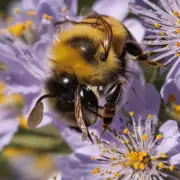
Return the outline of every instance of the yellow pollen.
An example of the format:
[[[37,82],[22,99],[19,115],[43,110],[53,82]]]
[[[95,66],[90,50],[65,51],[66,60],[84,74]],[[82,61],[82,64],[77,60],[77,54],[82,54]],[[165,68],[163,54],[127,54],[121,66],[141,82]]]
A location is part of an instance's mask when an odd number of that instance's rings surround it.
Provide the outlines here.
[[[18,23],[13,26],[11,26],[8,28],[11,34],[17,37],[22,35],[22,34],[25,29],[25,25],[22,23]]]
[[[144,141],[146,141],[148,139],[148,135],[147,134],[143,134],[142,139]]]
[[[29,16],[34,16],[38,13],[35,11],[28,11],[27,14]]]
[[[144,163],[140,163],[139,168],[139,169],[144,170],[145,168],[145,164]]]
[[[116,157],[112,157],[111,160],[114,161],[118,158]]]
[[[15,13],[19,14],[21,11],[21,9],[19,8],[15,8],[14,11]]]
[[[176,42],[175,46],[176,45],[178,47],[180,47],[180,42]]]
[[[156,137],[157,140],[161,140],[163,138],[162,134],[158,134]]]
[[[169,94],[168,99],[169,102],[172,103],[176,101],[176,98],[174,94]]]
[[[176,31],[177,35],[178,34],[180,33],[180,29],[179,27]]]
[[[5,101],[5,96],[4,95],[0,95],[0,104],[3,104]]]
[[[177,20],[178,25],[180,25],[180,19]]]
[[[139,163],[134,163],[134,167],[133,165],[134,169],[136,169],[136,171],[139,167]]]
[[[161,156],[164,160],[165,159],[167,158],[167,154],[161,154]]]
[[[14,94],[10,97],[18,104],[22,104],[23,102],[23,96],[22,95],[17,93],[18,94]]]
[[[100,168],[98,167],[96,167],[92,172],[93,175],[96,174],[100,173]]]
[[[154,27],[157,29],[159,29],[161,27],[160,24],[156,23],[154,23]]]
[[[165,32],[160,32],[160,35],[164,36],[165,34]]]
[[[51,21],[53,20],[53,17],[48,15],[49,14],[44,14],[43,17],[45,19]]]
[[[157,157],[155,156],[151,156],[151,160],[154,161],[158,160],[157,159]]]
[[[177,52],[176,55],[178,57],[180,57],[180,52]]]
[[[164,167],[164,163],[160,162],[158,164],[159,169],[163,169]]]
[[[90,159],[91,160],[95,160],[95,157],[91,156]]]
[[[68,9],[67,7],[63,7],[62,10],[63,13],[65,13],[69,10]]]
[[[120,178],[121,175],[118,173],[114,173],[114,175],[116,178]]]
[[[169,168],[170,171],[173,171],[174,169],[174,165],[171,165]]]
[[[19,123],[20,123],[20,127],[25,128],[27,128],[27,121],[24,115],[22,115],[18,117]]]
[[[103,180],[114,180],[110,177],[106,178]]]
[[[176,105],[175,108],[175,110],[176,114],[180,114],[180,105]]]
[[[128,134],[129,132],[128,128],[124,129],[123,132],[124,134]]]
[[[29,155],[33,155],[34,154],[33,151],[32,151],[28,149],[21,149],[21,150],[17,148],[9,147],[7,149],[6,147],[3,151],[3,155],[4,155],[9,158],[16,157],[20,157],[24,154]]]
[[[132,118],[134,116],[134,112],[132,110],[130,113],[129,111],[129,114]]]
[[[5,86],[6,87],[4,82],[0,81],[0,95],[4,95],[3,94],[5,90]]]
[[[177,11],[173,11],[173,15],[177,17],[179,17],[179,13]]]
[[[150,113],[148,116],[148,119],[152,119],[152,115]]]
[[[1,62],[0,63],[0,71],[7,71],[8,68],[7,68],[6,64],[5,64]]]
[[[32,21],[31,20],[27,20],[25,23],[26,30],[27,29],[29,29],[32,25]]]

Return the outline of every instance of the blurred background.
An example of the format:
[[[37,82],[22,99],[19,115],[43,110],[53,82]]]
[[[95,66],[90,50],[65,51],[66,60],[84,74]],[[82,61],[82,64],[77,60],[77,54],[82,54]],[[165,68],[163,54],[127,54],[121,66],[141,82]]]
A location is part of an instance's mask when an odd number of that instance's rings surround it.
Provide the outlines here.
[[[5,12],[8,5],[10,3],[16,2],[17,1],[9,0],[1,0],[0,3],[0,10],[1,12]],[[89,6],[89,7],[93,4],[94,0],[79,0],[79,9],[81,9],[81,7],[85,6]]]

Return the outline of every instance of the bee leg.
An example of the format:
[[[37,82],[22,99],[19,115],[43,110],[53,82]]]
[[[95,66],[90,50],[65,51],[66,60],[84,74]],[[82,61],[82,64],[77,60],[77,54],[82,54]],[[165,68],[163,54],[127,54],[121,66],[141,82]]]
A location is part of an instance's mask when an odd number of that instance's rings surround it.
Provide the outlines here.
[[[142,62],[146,64],[148,64],[155,67],[165,67],[165,65],[163,65],[163,63],[153,61],[149,60],[148,59],[151,54],[151,52],[143,52],[142,48],[138,45],[139,44],[133,41],[128,41],[126,42],[125,43],[123,48],[123,52],[122,55],[123,53],[125,57],[126,53],[126,52],[133,56],[134,56],[136,61]]]
[[[106,93],[106,95],[105,93],[107,103],[116,104],[118,100],[119,100],[122,93],[122,84],[123,86],[126,82],[127,81],[123,81],[119,80],[115,82],[109,89]]]
[[[105,94],[107,103],[104,105],[103,116],[104,116],[103,119],[103,129],[101,133],[99,138],[101,138],[104,133],[108,128],[109,130],[109,126],[112,122],[115,115],[116,109],[116,104],[119,100],[122,93],[122,85],[126,83],[123,81],[118,81],[114,83]]]
[[[80,87],[79,85],[75,94],[75,115],[79,129],[80,128],[82,132],[82,141],[84,141],[88,136],[90,140],[93,144],[93,140],[85,123],[83,118],[82,111],[81,101],[79,93],[80,93]]]

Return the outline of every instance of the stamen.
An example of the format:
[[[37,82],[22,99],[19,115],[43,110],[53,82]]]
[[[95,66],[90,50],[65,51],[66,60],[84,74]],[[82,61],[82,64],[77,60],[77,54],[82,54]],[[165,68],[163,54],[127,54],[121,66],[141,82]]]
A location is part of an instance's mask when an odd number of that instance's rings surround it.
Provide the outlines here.
[[[25,22],[25,26],[27,30],[28,29],[32,26],[32,20],[28,20]]]
[[[160,24],[156,23],[154,23],[154,27],[157,29],[159,29],[161,27]]]
[[[176,42],[175,46],[176,45],[178,47],[180,47],[180,42]]]
[[[134,116],[134,112],[132,110],[130,113],[129,111],[129,114],[132,118]]]
[[[148,139],[148,135],[147,134],[143,134],[142,136],[142,140],[145,141]]]
[[[173,171],[174,169],[174,165],[171,165],[169,168],[170,171]]]
[[[96,167],[92,172],[93,175],[96,174],[100,173],[100,168],[98,167]]]
[[[180,29],[179,27],[176,31],[177,35],[178,34],[180,33]]]
[[[65,13],[69,10],[68,9],[67,7],[63,7],[62,10],[63,13]]]
[[[24,23],[18,23],[13,26],[11,26],[8,28],[11,34],[17,37],[21,36],[24,30],[25,30],[25,26]]]
[[[18,118],[20,125],[20,127],[25,128],[27,128],[27,120],[24,115],[20,115]]]
[[[160,32],[159,31],[160,35],[164,36],[165,34],[165,32]]]
[[[151,156],[151,160],[154,161],[158,160],[157,159],[157,157],[155,156]]]
[[[128,128],[127,128],[123,130],[124,134],[128,134],[129,132]]]
[[[168,100],[170,103],[174,103],[176,100],[176,98],[174,94],[169,94],[168,99]]]
[[[178,57],[180,57],[180,52],[177,52],[176,55]]]
[[[156,137],[157,140],[161,140],[163,138],[162,134],[158,134]]]
[[[28,11],[27,14],[29,16],[34,16],[38,13],[35,11]]]
[[[3,95],[5,90],[6,86],[4,82],[0,81],[0,95]]]
[[[53,17],[48,15],[49,14],[44,14],[43,17],[45,19],[51,21],[53,20]]]
[[[177,11],[173,11],[173,15],[177,17],[179,17],[179,13]]]
[[[180,25],[180,19],[178,19],[177,22],[178,25]]]
[[[21,9],[19,8],[15,8],[14,11],[17,15],[18,14],[21,12]]]
[[[153,116],[150,114],[148,115],[148,119],[152,119]]]
[[[180,113],[180,105],[175,105],[175,112],[178,116]]]
[[[163,162],[159,162],[158,165],[159,169],[163,169],[164,167],[164,163]]]

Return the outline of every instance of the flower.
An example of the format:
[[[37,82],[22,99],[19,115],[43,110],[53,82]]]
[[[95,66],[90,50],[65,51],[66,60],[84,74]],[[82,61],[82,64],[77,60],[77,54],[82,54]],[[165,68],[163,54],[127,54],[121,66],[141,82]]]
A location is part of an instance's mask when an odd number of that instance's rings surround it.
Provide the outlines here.
[[[144,44],[150,46],[147,49],[151,56],[151,60],[159,62],[164,64],[165,66],[175,64],[175,62],[179,62],[180,46],[179,40],[180,26],[180,16],[179,11],[180,5],[178,1],[174,0],[170,1],[166,0],[160,0],[162,6],[158,6],[154,3],[153,3],[148,0],[142,0],[151,8],[147,9],[133,4],[130,4],[130,10],[141,18],[142,22],[146,28],[146,30],[148,34],[145,38]]]
[[[148,179],[148,178],[153,180],[154,178],[161,179],[171,177],[171,179],[178,179],[178,176],[171,176],[170,174],[178,168],[177,165],[180,161],[179,157],[175,160],[174,161],[175,155],[177,157],[178,153],[171,155],[171,151],[178,147],[178,139],[180,135],[179,129],[176,121],[170,120],[165,123],[158,129],[152,115],[150,115],[145,119],[141,119],[141,116],[137,119],[133,118],[134,113],[130,111],[131,121],[131,126],[130,124],[125,127],[123,131],[119,132],[115,131],[108,132],[112,137],[107,140],[99,139],[96,133],[91,133],[94,140],[94,144],[92,144],[76,147],[73,154],[69,156],[65,157],[60,157],[56,160],[61,170],[62,180],[79,179],[85,180],[86,179],[94,179],[118,180],[119,178],[128,179],[134,179],[139,178]],[[72,132],[68,137],[73,136]]]
[[[46,58],[47,50],[51,43],[53,36],[54,31],[53,23],[57,18],[63,14],[63,8],[67,8],[68,14],[72,10],[75,14],[76,8],[76,1],[69,1],[66,5],[64,1],[60,2],[55,0],[50,5],[49,1],[43,0],[36,2],[32,0],[27,1],[22,1],[19,5],[20,8],[16,8],[12,10],[13,16],[12,22],[8,23],[6,29],[3,28],[3,30],[0,35],[1,69],[0,73],[0,77],[8,86],[12,93],[22,93],[25,102],[24,115],[27,117],[30,111],[34,105],[37,99],[41,94],[44,88],[44,82],[45,74],[44,70],[47,65]],[[45,114],[43,123],[48,124],[51,120],[51,116],[45,108]]]

